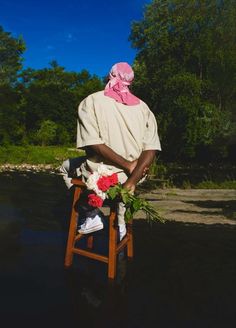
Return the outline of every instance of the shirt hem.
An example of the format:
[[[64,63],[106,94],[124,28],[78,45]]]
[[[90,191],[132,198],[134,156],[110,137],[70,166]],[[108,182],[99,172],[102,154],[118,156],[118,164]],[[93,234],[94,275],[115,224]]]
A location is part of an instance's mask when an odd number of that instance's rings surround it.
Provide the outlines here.
[[[100,144],[105,144],[104,141],[98,139],[94,139],[94,140],[85,141],[87,142],[84,144],[77,145],[77,148],[82,148],[88,146]]]

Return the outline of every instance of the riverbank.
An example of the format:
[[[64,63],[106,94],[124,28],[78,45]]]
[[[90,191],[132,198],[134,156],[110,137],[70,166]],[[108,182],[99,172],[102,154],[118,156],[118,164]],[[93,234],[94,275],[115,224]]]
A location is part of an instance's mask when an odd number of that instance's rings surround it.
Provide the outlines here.
[[[154,189],[178,188],[185,189],[236,189],[236,166],[232,164],[209,164],[205,165],[191,164],[165,163],[158,161],[150,167],[150,178],[147,184],[147,190]],[[60,173],[59,168],[63,161],[68,158],[73,158],[84,155],[84,152],[68,146],[34,146],[30,145],[22,146],[14,146],[0,146],[0,172],[39,172]]]
[[[183,222],[188,224],[193,223],[210,225],[217,224],[221,224],[236,225],[236,190],[228,189],[189,189],[185,190],[183,189],[174,188],[170,189],[162,189],[150,190],[150,192],[142,193],[142,197],[151,202],[152,204],[161,214],[167,221]],[[145,214],[143,212],[139,212],[136,219],[141,219],[145,218]]]
[[[164,176],[160,174],[160,179],[157,171],[157,178],[152,175],[140,188],[143,192],[156,189],[163,189],[165,190],[177,188],[186,190],[193,189],[209,189],[216,190],[214,189],[232,190],[236,190],[236,180],[232,178],[230,180],[227,175],[225,180],[219,181],[206,180],[199,178],[199,181],[194,183],[187,182],[183,179],[182,183],[175,181],[177,183],[173,183],[173,173],[168,179],[168,175]],[[29,164],[31,163],[12,164],[10,163],[0,164],[0,173],[14,172],[25,173],[29,172],[38,173],[43,172],[51,174],[60,174],[59,169],[63,160],[69,157],[76,157],[74,156],[65,156],[60,160],[53,163],[43,164]],[[178,173],[175,173],[175,180],[177,180]],[[77,151],[75,154],[79,155]]]
[[[30,169],[34,170],[36,166],[42,170],[47,170],[48,166],[52,167],[56,167],[60,165],[65,159],[70,158],[77,157],[82,155],[85,153],[82,151],[78,151],[76,148],[63,146],[34,146],[30,145],[24,146],[14,146],[0,146],[0,166],[2,170],[10,168],[11,169],[19,170]]]
[[[215,224],[236,226],[236,189],[195,189],[167,188],[149,188],[138,185],[137,193],[140,197],[145,199],[152,203],[152,204],[167,221],[172,221],[186,223],[211,225]],[[22,193],[24,189],[31,190],[24,207],[27,208],[32,199],[38,199],[38,186],[42,184],[42,191],[45,187],[44,193],[48,187],[53,188],[56,182],[56,188],[58,195],[54,196],[57,200],[67,195],[68,191],[61,176],[58,169],[51,166],[21,166],[25,171],[14,171],[14,167],[10,166],[11,170],[0,173],[0,185],[1,197],[5,198],[9,188],[17,189],[21,189],[19,201],[22,207],[24,198]],[[135,215],[135,219],[141,220],[146,218],[145,213],[140,211]],[[104,214],[108,214],[108,208],[103,208]],[[37,171],[42,169],[47,171]],[[68,204],[71,202],[68,199]]]
[[[21,164],[1,164],[0,167],[0,172],[39,172],[37,173],[42,172],[54,173],[59,173],[59,166],[55,164],[30,164],[25,163]]]

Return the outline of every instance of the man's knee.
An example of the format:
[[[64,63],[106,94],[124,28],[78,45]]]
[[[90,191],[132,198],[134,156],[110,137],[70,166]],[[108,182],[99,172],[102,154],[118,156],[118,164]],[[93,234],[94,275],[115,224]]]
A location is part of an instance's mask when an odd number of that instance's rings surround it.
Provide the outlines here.
[[[63,160],[62,167],[65,171],[69,172],[70,168],[70,159],[66,159],[64,162]]]
[[[70,169],[70,162],[68,158],[67,160],[63,161],[62,165],[60,166],[59,170],[68,189],[69,189],[74,185],[71,182],[72,179],[70,178],[68,174]]]

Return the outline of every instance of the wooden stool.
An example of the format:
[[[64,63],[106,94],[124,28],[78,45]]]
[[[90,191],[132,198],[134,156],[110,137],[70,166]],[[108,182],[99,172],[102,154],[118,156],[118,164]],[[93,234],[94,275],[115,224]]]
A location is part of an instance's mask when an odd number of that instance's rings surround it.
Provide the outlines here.
[[[80,179],[76,178],[71,180],[75,188],[71,216],[68,238],[65,259],[65,267],[71,267],[73,260],[73,255],[77,254],[104,262],[108,264],[108,279],[114,279],[116,274],[116,266],[117,254],[127,246],[127,254],[128,258],[133,258],[133,242],[132,225],[132,221],[127,224],[127,233],[125,237],[119,242],[117,240],[117,233],[118,231],[116,205],[114,201],[110,208],[109,223],[109,251],[108,256],[101,255],[96,253],[92,251],[93,245],[93,234],[81,234],[77,232],[78,228],[77,226],[78,218],[78,202],[81,194],[86,188],[86,186]],[[87,249],[83,249],[78,247],[75,247],[75,243],[83,237],[87,236]]]

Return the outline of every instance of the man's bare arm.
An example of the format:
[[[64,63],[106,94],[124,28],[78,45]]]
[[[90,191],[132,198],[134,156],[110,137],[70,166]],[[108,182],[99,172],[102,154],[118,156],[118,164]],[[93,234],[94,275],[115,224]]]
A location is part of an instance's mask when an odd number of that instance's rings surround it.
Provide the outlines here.
[[[90,150],[91,150],[102,157],[103,158],[109,161],[115,165],[115,166],[119,167],[125,171],[126,173],[131,174],[136,166],[136,165],[138,161],[137,160],[133,161],[129,161],[124,158],[115,152],[110,148],[104,144],[96,144],[98,145],[93,145],[86,147]]]
[[[125,181],[124,187],[132,191],[134,191],[137,183],[145,174],[148,170],[155,157],[156,153],[156,150],[147,150],[142,152],[139,158],[136,166],[132,172],[131,176],[130,176],[126,182]]]

